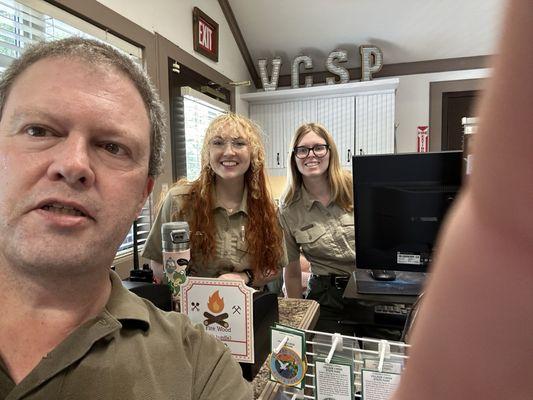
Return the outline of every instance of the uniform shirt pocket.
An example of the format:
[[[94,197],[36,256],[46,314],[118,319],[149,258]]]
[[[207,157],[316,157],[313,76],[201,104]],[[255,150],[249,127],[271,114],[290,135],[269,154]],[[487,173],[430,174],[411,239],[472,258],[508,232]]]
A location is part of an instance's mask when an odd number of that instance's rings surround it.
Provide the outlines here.
[[[340,217],[340,224],[342,228],[343,233],[347,241],[351,243],[355,243],[355,236],[354,217],[353,213],[348,213],[350,214],[345,214]]]
[[[299,245],[303,247],[315,247],[319,245],[320,239],[326,232],[326,228],[320,225],[304,226],[294,232],[294,238]]]

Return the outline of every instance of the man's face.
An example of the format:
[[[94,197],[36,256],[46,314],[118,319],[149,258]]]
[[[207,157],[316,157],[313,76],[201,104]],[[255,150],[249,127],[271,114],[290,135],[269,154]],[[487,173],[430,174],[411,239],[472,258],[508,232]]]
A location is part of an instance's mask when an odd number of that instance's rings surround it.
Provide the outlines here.
[[[4,263],[16,268],[22,268],[28,273],[84,273],[95,268],[108,268],[117,249],[152,189],[153,181],[147,174],[150,151],[150,125],[146,109],[138,92],[130,80],[111,67],[106,68],[89,65],[81,61],[61,58],[46,58],[32,65],[17,78],[11,89],[0,121],[0,267]]]

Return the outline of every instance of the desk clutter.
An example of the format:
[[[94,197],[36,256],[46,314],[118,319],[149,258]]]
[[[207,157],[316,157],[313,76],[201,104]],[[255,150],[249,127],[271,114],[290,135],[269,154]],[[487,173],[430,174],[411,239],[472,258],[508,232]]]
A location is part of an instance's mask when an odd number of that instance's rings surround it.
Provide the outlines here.
[[[267,362],[270,372],[270,380],[279,384],[276,390],[272,390],[268,397],[259,398],[279,399],[350,400],[356,399],[369,400],[388,400],[399,383],[406,362],[408,345],[402,342],[355,337],[301,329],[296,329],[276,323],[271,329],[271,352]]]

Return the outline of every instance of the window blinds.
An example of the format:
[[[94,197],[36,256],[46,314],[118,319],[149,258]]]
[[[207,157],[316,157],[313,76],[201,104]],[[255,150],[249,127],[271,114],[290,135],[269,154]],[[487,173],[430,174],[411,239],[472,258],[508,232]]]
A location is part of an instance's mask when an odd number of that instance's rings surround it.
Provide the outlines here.
[[[13,59],[18,58],[26,46],[39,41],[49,41],[74,36],[96,39],[109,44],[133,57],[137,62],[142,63],[142,49],[118,37],[44,1],[0,0],[0,70],[5,69]]]

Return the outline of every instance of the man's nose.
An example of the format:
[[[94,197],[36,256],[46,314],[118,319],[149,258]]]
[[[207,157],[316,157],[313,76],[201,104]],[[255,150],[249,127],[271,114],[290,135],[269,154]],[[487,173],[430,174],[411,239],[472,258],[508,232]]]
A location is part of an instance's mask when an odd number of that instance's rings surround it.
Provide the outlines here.
[[[54,151],[53,159],[48,169],[48,175],[51,180],[63,180],[68,184],[72,186],[80,185],[84,187],[89,187],[95,182],[95,174],[91,163],[90,148],[90,144],[83,136],[73,135],[68,135],[62,142],[55,146]]]

